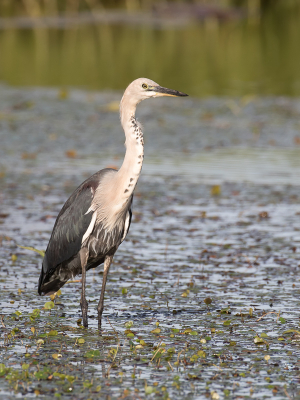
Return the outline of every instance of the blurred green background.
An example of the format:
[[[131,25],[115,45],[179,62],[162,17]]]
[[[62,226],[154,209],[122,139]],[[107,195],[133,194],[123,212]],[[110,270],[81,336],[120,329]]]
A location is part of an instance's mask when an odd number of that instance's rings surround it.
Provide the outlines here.
[[[149,77],[163,85],[182,90],[194,96],[224,95],[239,96],[253,94],[298,96],[300,92],[300,0],[222,0],[208,1],[202,0],[186,1],[124,0],[0,0],[0,81],[11,85],[50,86],[74,86],[89,89],[123,89],[132,80],[141,76]]]

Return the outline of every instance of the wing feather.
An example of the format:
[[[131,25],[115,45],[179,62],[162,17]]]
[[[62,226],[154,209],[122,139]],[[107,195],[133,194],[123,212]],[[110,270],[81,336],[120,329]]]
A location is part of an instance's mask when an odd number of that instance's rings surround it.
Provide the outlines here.
[[[94,268],[103,262],[106,254],[113,254],[124,239],[128,232],[130,226],[132,213],[131,212],[132,196],[122,213],[119,217],[119,221],[111,231],[107,231],[106,227],[100,222],[96,223],[97,217],[97,209],[93,208],[92,204],[96,190],[99,185],[104,174],[115,170],[107,169],[98,172],[84,182],[77,188],[64,205],[59,214],[56,220],[44,258],[39,281],[38,290],[39,294],[44,293],[50,293],[58,290],[69,279],[80,272],[80,262],[79,251],[83,246],[87,246],[89,250],[89,256],[87,264],[87,269]]]
[[[98,172],[89,178],[77,188],[63,206],[56,220],[46,252],[43,261],[42,269],[39,282],[39,293],[44,280],[55,271],[56,267],[75,256],[80,250],[84,236],[90,226],[94,213],[90,208],[96,189],[100,182],[104,174],[112,170],[106,169]]]

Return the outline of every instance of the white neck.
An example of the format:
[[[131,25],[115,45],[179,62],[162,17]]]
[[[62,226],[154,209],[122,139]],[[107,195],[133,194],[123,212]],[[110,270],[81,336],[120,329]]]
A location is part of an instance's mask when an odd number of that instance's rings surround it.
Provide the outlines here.
[[[124,130],[126,139],[125,143],[126,151],[125,157],[122,165],[117,174],[120,191],[119,193],[124,201],[125,202],[132,194],[134,190],[141,172],[144,154],[144,144],[142,131],[135,118],[136,104],[125,101],[123,96],[120,107],[120,113],[121,123]]]

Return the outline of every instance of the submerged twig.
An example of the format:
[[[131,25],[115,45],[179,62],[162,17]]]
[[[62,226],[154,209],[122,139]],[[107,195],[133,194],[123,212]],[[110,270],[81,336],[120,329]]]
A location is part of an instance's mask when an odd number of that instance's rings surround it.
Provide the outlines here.
[[[289,400],[292,400],[288,393],[286,389],[284,387],[284,392],[286,396],[287,396]]]
[[[161,348],[159,347],[153,356],[151,360],[151,362],[152,362],[158,352],[164,348]]]
[[[217,365],[215,364],[212,365],[216,367],[221,371],[222,371],[224,370]]]
[[[269,311],[271,312],[268,312],[264,314],[256,320],[256,322],[260,321],[260,320],[269,314],[273,313],[278,315],[277,321],[278,321],[280,314],[280,310],[279,312],[273,311]]]
[[[166,299],[167,307],[167,308],[170,313],[169,302],[168,304],[168,299],[167,295],[166,295],[160,291],[156,286],[155,288],[163,297],[164,295]]]
[[[1,315],[1,322],[4,328],[6,328],[6,327],[3,321],[4,319],[4,315]]]
[[[40,250],[35,248],[31,246],[27,246],[17,245],[19,247],[24,249],[29,250],[36,252],[42,256],[43,258],[45,254],[46,253],[42,250]]]
[[[107,318],[109,323],[115,333],[116,333],[116,334],[118,338],[118,333],[114,327],[112,325],[108,317]]]

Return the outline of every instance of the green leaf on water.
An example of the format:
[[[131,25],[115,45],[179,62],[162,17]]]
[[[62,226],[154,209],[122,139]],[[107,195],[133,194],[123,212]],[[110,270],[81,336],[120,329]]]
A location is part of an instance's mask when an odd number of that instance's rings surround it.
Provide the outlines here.
[[[50,336],[57,336],[58,334],[59,333],[55,330],[50,330],[52,331],[49,331],[47,335]]]
[[[29,364],[24,364],[26,363],[22,364],[22,370],[28,370],[29,366]]]
[[[122,288],[122,293],[123,295],[127,294],[128,291],[127,288]]]
[[[47,372],[41,371],[39,371],[34,374],[34,375],[36,379],[40,380],[44,380],[48,379],[49,374]]]
[[[254,338],[254,343],[257,344],[263,344],[264,342],[265,341],[261,338],[257,336]]]
[[[134,333],[129,329],[126,329],[124,332],[126,335],[130,333]]]
[[[55,372],[53,374],[54,377],[57,377],[63,380],[64,378],[65,380],[66,375],[61,373]]]
[[[161,331],[161,329],[159,328],[156,328],[150,332],[154,334],[159,334]]]
[[[85,353],[84,357],[90,358],[99,357],[100,357],[100,351],[98,350],[89,350],[89,351]]]
[[[223,314],[229,314],[230,312],[230,308],[228,307],[226,308],[221,310],[220,313]]]
[[[282,324],[286,323],[286,320],[282,317],[280,317],[279,320],[281,323]]]
[[[175,348],[173,347],[174,348],[170,348],[166,351],[169,353],[175,353]]]
[[[62,355],[58,353],[54,353],[56,354],[52,354],[52,358],[56,360],[60,360],[62,357]]]
[[[125,327],[129,329],[133,326],[133,321],[128,321],[125,323]]]
[[[46,302],[44,306],[45,309],[51,310],[55,305],[53,301],[48,301],[50,302]]]
[[[75,379],[75,377],[74,376],[66,375],[65,378],[71,383],[73,383]]]
[[[10,371],[10,368],[6,368],[5,366],[6,365],[1,363],[0,366],[0,377],[3,376]]]
[[[16,327],[12,329],[11,334],[14,335],[18,332],[20,332],[19,328],[17,327]]]
[[[231,320],[226,320],[228,321],[224,321],[223,325],[225,326],[229,326],[231,324]]]
[[[152,394],[155,390],[152,386],[148,386],[145,388],[145,392],[148,396],[148,394]]]
[[[83,338],[79,338],[78,341],[79,344],[81,344],[85,343],[85,340]]]
[[[32,319],[30,320],[38,318],[40,315],[40,310],[38,309],[34,309],[30,315],[30,319]]]
[[[284,330],[283,334],[296,333],[300,335],[300,331],[295,329],[290,329],[285,331]]]

